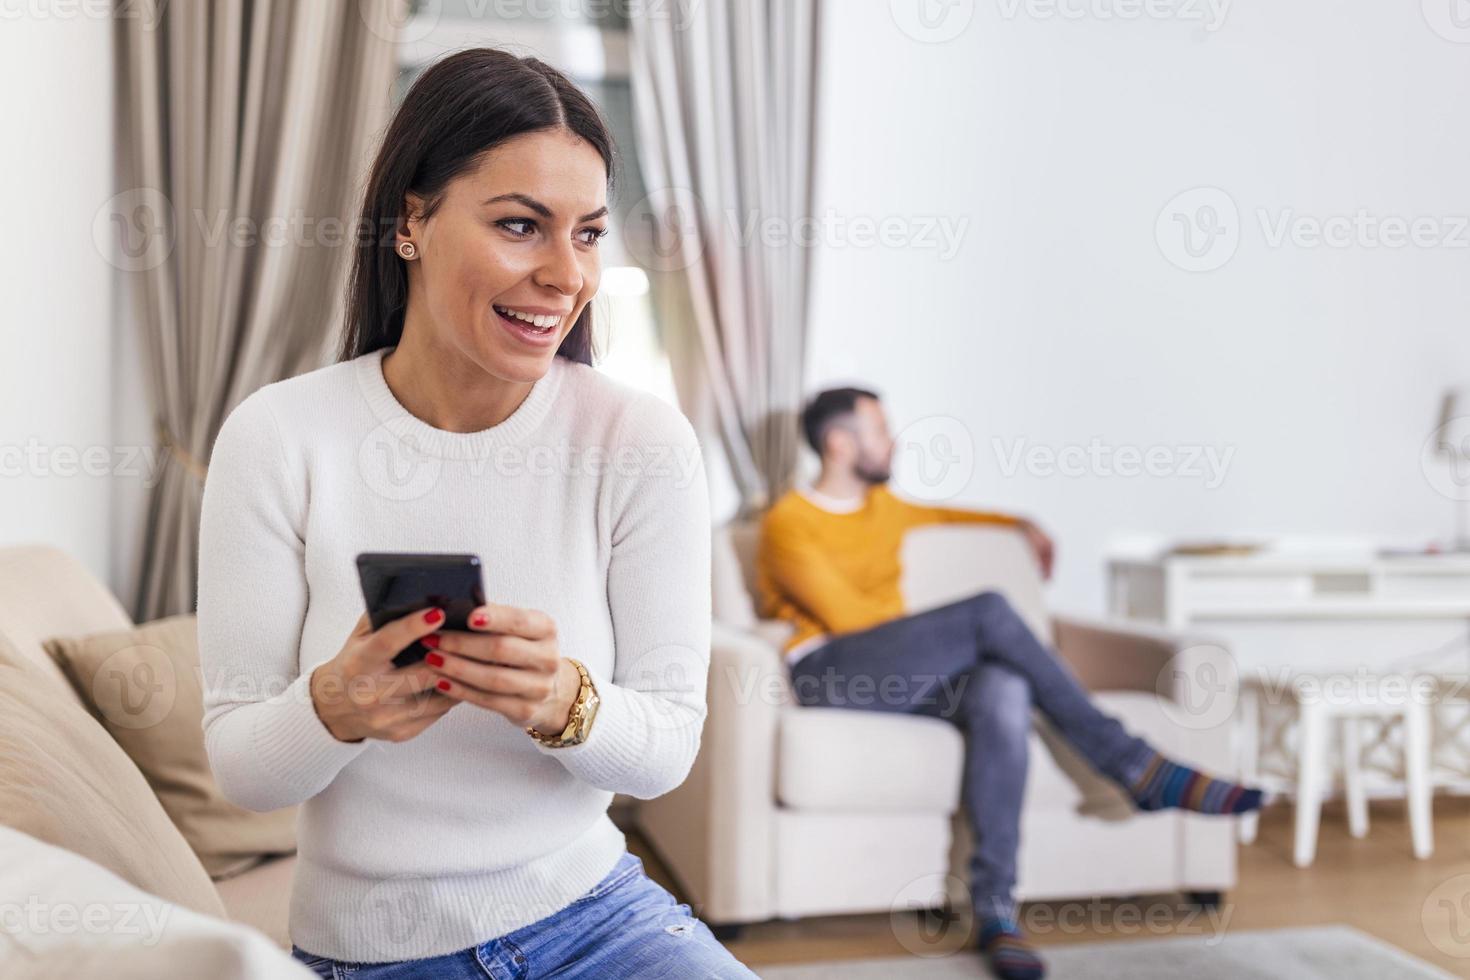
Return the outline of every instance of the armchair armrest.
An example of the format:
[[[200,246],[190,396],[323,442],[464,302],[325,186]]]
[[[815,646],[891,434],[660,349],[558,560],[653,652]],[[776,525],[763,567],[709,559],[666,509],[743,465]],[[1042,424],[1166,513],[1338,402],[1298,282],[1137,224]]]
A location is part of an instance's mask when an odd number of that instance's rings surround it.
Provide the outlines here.
[[[1203,636],[1173,632],[1163,627],[1137,622],[1093,620],[1069,616],[1054,616],[1053,621],[1058,655],[1077,675],[1084,687],[1091,691],[1126,690],[1154,693],[1180,703],[1188,703],[1191,678],[1197,676],[1205,664],[1215,664],[1217,675],[1235,685],[1234,662],[1222,641]]]
[[[1158,626],[1128,622],[1091,621],[1069,617],[1054,618],[1058,651],[1089,691],[1132,691],[1155,695],[1172,732],[1159,749],[1177,754],[1194,764],[1222,772],[1234,771],[1236,761],[1232,722],[1239,702],[1240,682],[1235,660],[1222,641],[1199,635],[1175,633]]]
[[[708,712],[699,753],[687,780],[672,792],[638,806],[638,822],[645,835],[709,922],[720,924],[762,920],[773,914],[774,899],[772,883],[776,745],[780,710],[790,699],[789,683],[779,648],[756,634],[716,621],[713,625],[710,669],[707,696]]]

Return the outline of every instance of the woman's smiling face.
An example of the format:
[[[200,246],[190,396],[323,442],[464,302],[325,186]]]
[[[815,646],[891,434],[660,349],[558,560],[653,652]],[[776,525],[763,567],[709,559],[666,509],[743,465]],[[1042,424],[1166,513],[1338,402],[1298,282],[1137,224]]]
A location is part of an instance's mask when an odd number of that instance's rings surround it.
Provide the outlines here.
[[[455,349],[490,374],[508,381],[533,382],[543,376],[558,348],[596,292],[600,275],[599,239],[607,232],[607,171],[599,151],[573,133],[561,129],[529,132],[500,144],[485,155],[477,166],[449,182],[438,210],[425,222],[417,217],[420,201],[410,193],[408,226],[419,256],[409,264],[410,309],[420,301],[428,315],[433,346]]]

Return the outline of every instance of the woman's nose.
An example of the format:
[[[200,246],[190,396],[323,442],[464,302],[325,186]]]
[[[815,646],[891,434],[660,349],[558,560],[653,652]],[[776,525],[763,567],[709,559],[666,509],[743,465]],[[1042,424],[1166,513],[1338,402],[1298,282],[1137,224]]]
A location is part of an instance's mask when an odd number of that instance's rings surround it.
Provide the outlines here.
[[[565,295],[576,295],[581,289],[583,281],[582,271],[572,243],[568,242],[560,245],[551,245],[543,263],[536,276],[537,284],[556,289]]]

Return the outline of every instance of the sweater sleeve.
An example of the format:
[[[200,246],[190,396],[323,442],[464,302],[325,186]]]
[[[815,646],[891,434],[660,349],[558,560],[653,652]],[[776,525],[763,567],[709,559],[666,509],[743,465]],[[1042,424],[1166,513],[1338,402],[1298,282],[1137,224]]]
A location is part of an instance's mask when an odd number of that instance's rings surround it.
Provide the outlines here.
[[[1005,526],[1014,526],[1021,523],[1021,518],[1006,513],[915,503],[890,494],[890,498],[898,505],[907,527],[915,527],[941,523],[999,524]]]
[[[297,804],[321,791],[348,762],[367,748],[367,741],[343,742],[327,731],[308,694],[309,674],[299,671],[299,646],[308,600],[301,521],[306,503],[287,471],[284,444],[264,391],[256,391],[233,410],[223,424],[212,451],[201,505],[197,617],[204,704],[203,726],[207,756],[222,794],[237,805],[262,812]]]
[[[607,592],[614,642],[612,677],[600,676],[588,668],[602,702],[585,743],[557,749],[538,744],[541,751],[558,759],[574,776],[600,789],[648,800],[668,792],[684,781],[698,752],[706,710],[705,700],[711,636],[710,506],[703,458],[693,428],[680,412],[652,396],[639,397],[625,410],[607,457],[607,480],[599,509],[611,532]],[[562,655],[577,658],[577,650],[563,649]]]

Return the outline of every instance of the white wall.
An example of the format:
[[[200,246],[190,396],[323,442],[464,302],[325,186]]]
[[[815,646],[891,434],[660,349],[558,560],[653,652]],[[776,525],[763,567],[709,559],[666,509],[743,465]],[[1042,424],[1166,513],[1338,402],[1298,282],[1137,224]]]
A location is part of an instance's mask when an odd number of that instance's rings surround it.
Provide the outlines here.
[[[6,192],[5,244],[0,269],[0,400],[0,546],[21,542],[49,542],[70,551],[101,577],[108,575],[111,477],[117,459],[111,427],[110,359],[116,314],[111,265],[93,242],[94,215],[113,193],[111,21],[42,6],[23,16],[12,10],[0,24],[0,121],[5,133],[0,173]]]
[[[1451,505],[1427,480],[1419,458],[1446,385],[1470,382],[1470,232],[1453,219],[1470,215],[1470,133],[1463,96],[1470,91],[1470,46],[1436,35],[1418,3],[1240,3],[1214,31],[1187,19],[1107,19],[1108,0],[1063,0],[1080,18],[1044,15],[1056,6],[1007,0],[950,5],[969,25],[951,41],[925,44],[906,34],[891,14],[903,2],[849,3],[826,23],[819,213],[895,219],[916,235],[926,215],[969,224],[955,254],[946,260],[933,248],[838,244],[818,250],[810,386],[865,380],[883,391],[894,428],[933,414],[951,416],[974,443],[974,475],[949,498],[953,504],[1006,508],[1034,515],[1060,539],[1056,605],[1091,612],[1104,607],[1104,554],[1130,536],[1202,537],[1312,534],[1422,540],[1450,533]],[[1095,436],[1104,447],[1196,446],[1234,452],[1218,488],[1195,476],[1063,475],[1004,470],[993,444],[1085,448]],[[1273,226],[1283,215],[1433,218],[1452,247],[1271,247],[1257,211]],[[1203,185],[1223,189],[1239,211],[1238,250],[1215,271],[1183,271],[1165,253],[1186,261],[1171,214],[1156,238],[1156,218],[1177,193]]]

